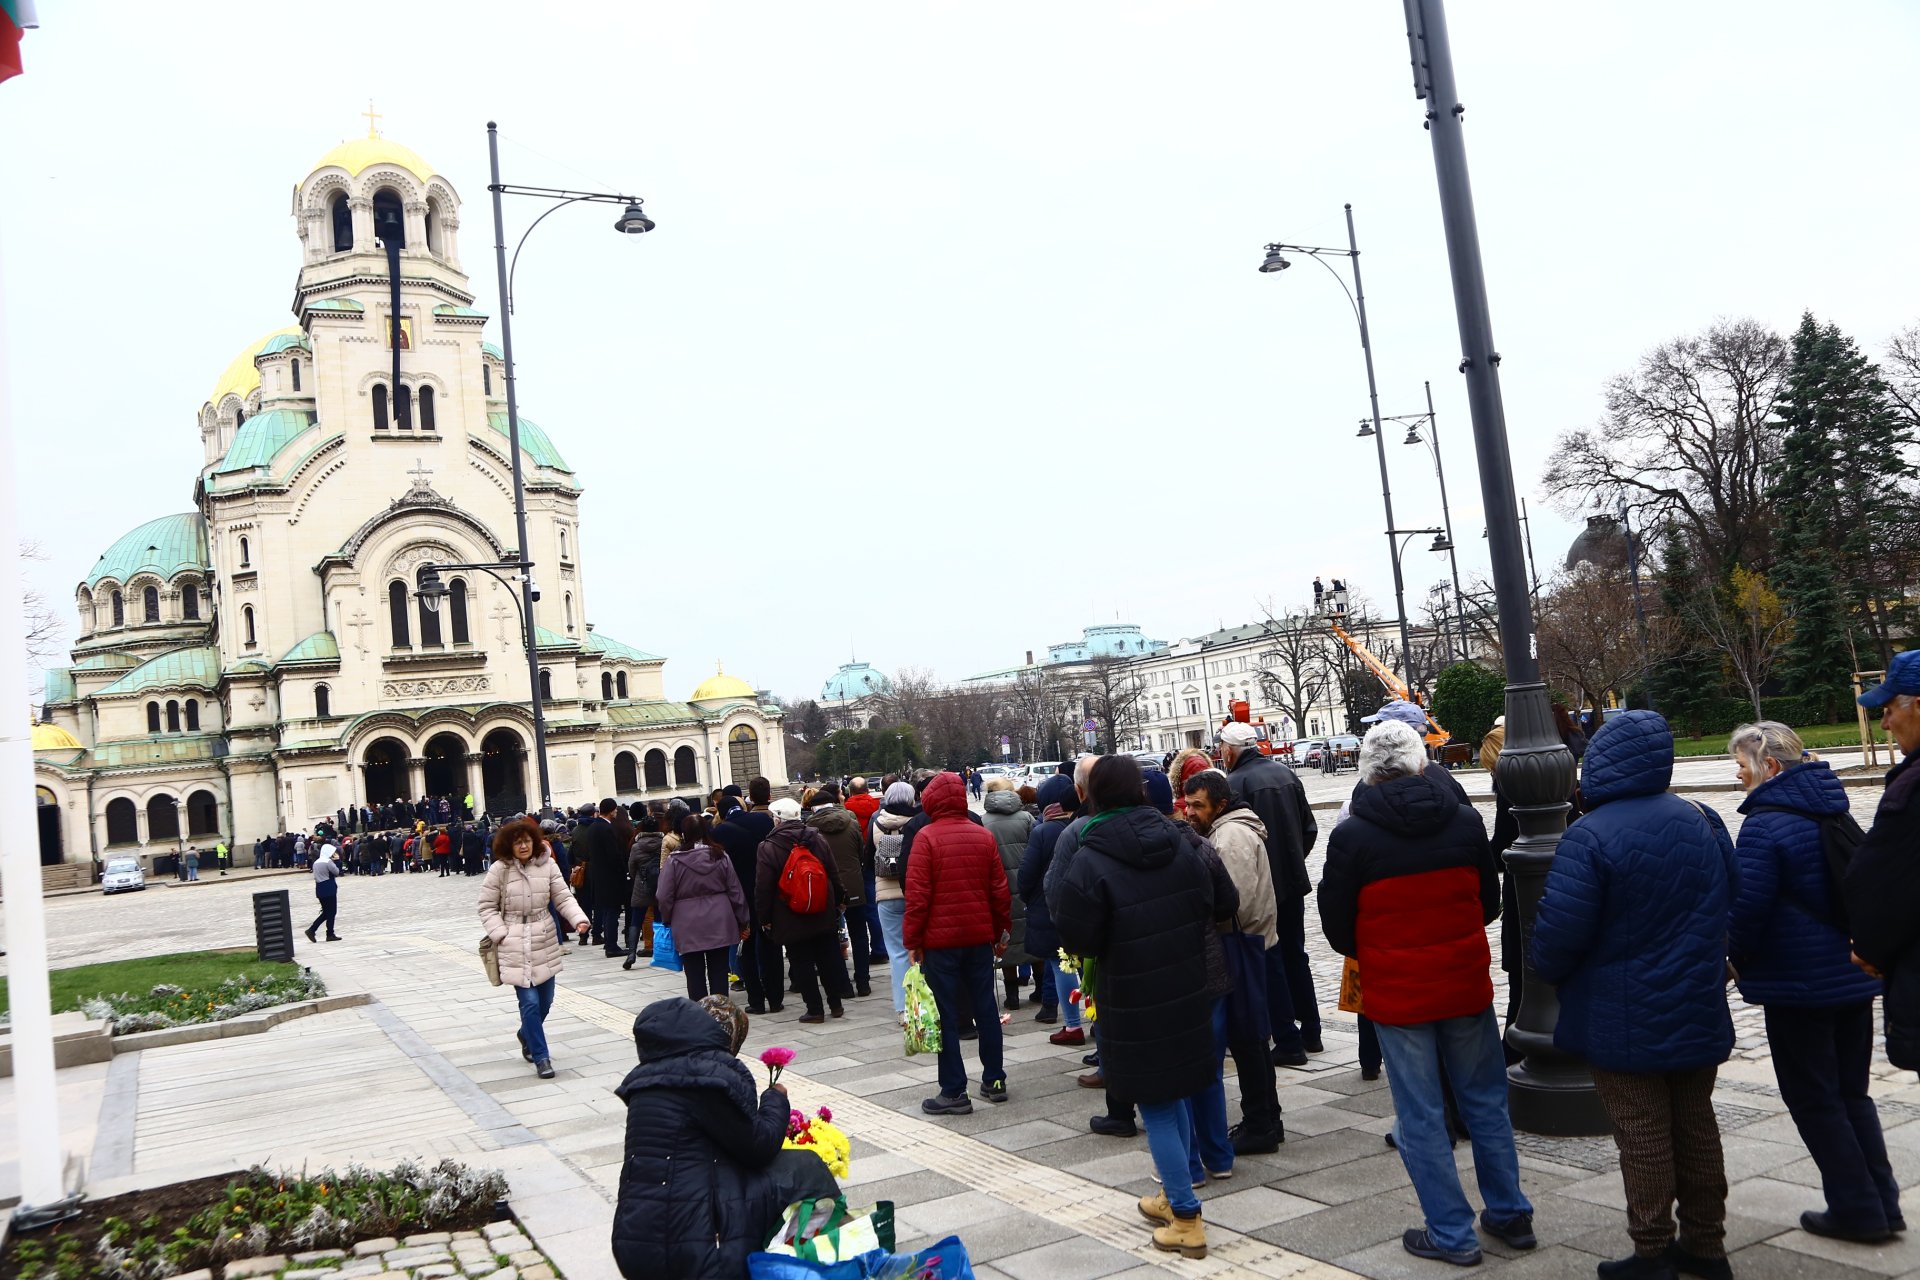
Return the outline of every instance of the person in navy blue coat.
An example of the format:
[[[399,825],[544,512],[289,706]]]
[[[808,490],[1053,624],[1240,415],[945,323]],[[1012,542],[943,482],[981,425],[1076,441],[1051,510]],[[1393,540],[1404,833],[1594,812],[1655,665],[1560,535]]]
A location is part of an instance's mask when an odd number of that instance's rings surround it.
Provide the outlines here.
[[[1558,847],[1538,909],[1530,948],[1534,971],[1559,989],[1561,1010],[1555,1033],[1556,1047],[1587,1059],[1618,1143],[1634,1256],[1598,1266],[1603,1280],[1670,1280],[1676,1270],[1704,1277],[1729,1276],[1724,1244],[1726,1177],[1712,1095],[1718,1065],[1730,1056],[1735,1036],[1725,994],[1728,921],[1739,879],[1732,842],[1719,815],[1668,792],[1673,766],[1673,736],[1664,718],[1643,709],[1614,716],[1595,734],[1582,761],[1582,797],[1588,812],[1567,830]]]
[[[1784,723],[1765,721],[1736,728],[1728,745],[1746,796],[1737,847],[1741,882],[1730,920],[1730,953],[1742,997],[1764,1008],[1769,1044],[1782,1097],[1820,1173],[1827,1209],[1802,1213],[1801,1226],[1813,1234],[1865,1242],[1885,1241],[1903,1220],[1877,1109],[1868,1094],[1874,1027],[1873,1003],[1883,984],[1851,961],[1851,944],[1827,865],[1821,823],[1850,813],[1846,790],[1826,762],[1806,760],[1801,739]]]

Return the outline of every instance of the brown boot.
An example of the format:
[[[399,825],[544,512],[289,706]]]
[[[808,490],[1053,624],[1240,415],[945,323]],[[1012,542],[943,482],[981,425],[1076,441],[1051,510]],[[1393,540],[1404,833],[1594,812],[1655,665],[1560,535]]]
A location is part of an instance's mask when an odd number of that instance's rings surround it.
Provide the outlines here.
[[[1098,1070],[1077,1077],[1077,1083],[1081,1088],[1100,1090],[1105,1088],[1104,1074]]]
[[[1138,1209],[1143,1217],[1157,1225],[1171,1225],[1176,1220],[1166,1197],[1162,1192],[1152,1196],[1141,1198],[1138,1202]]]
[[[1204,1227],[1200,1216],[1197,1211],[1192,1218],[1174,1217],[1172,1223],[1157,1228],[1153,1233],[1152,1243],[1155,1249],[1166,1252],[1176,1252],[1185,1257],[1197,1259],[1207,1257],[1207,1247]]]

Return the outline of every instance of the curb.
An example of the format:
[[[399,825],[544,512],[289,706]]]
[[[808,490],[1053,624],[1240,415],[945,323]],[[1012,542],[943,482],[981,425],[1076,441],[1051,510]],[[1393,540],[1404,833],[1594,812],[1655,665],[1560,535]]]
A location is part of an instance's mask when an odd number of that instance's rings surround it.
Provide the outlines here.
[[[370,1004],[373,998],[367,991],[341,994],[279,1006],[219,1022],[195,1024],[113,1037],[113,1051],[115,1055],[150,1049],[264,1033],[292,1019]]]

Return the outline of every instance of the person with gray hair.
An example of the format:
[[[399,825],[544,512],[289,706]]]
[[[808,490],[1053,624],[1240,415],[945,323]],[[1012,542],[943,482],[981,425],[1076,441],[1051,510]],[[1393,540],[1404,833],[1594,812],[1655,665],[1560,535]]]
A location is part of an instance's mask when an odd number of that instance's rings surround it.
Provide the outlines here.
[[[1475,1172],[1485,1206],[1479,1226],[1514,1249],[1533,1249],[1532,1207],[1522,1191],[1508,1106],[1505,1063],[1492,1005],[1491,956],[1484,929],[1500,912],[1500,877],[1479,815],[1425,773],[1426,757],[1420,737],[1409,725],[1389,719],[1373,726],[1360,746],[1359,767],[1365,785],[1354,797],[1351,816],[1331,834],[1318,905],[1325,937],[1337,953],[1357,959],[1366,1012],[1378,1032],[1396,1115],[1395,1143],[1424,1212],[1426,1226],[1404,1231],[1401,1245],[1414,1256],[1466,1266],[1482,1261],[1471,1208],[1462,1191],[1445,1118],[1445,1093],[1449,1085],[1472,1140]]]
[[[1828,852],[1836,838],[1855,848],[1865,837],[1850,815],[1847,791],[1827,763],[1807,758],[1799,735],[1783,723],[1763,721],[1736,727],[1728,744],[1745,797],[1739,809],[1745,818],[1735,845],[1739,866],[1738,888],[1730,913],[1729,958],[1743,999],[1762,1008],[1780,1094],[1820,1174],[1826,1208],[1801,1214],[1801,1227],[1814,1234],[1868,1243],[1884,1242],[1904,1221],[1877,1110],[1868,1090],[1873,1050],[1873,1003],[1883,984],[1851,963],[1852,950],[1844,905]]]

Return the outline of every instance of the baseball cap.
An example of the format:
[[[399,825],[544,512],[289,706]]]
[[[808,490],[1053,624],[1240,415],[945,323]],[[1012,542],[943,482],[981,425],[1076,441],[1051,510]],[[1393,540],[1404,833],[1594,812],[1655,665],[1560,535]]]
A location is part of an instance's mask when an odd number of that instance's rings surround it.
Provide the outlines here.
[[[1222,743],[1238,747],[1250,746],[1257,742],[1257,734],[1251,725],[1237,721],[1224,727],[1219,736]]]
[[[1428,723],[1426,712],[1419,705],[1403,699],[1392,699],[1382,705],[1373,716],[1363,718],[1363,723],[1397,721],[1424,733]]]
[[[799,802],[789,797],[782,797],[773,801],[769,806],[769,811],[776,820],[781,822],[798,820],[801,815],[801,806]]]
[[[1920,649],[1909,649],[1894,656],[1881,683],[1859,696],[1857,700],[1860,705],[1869,709],[1883,707],[1899,695],[1920,695]]]

